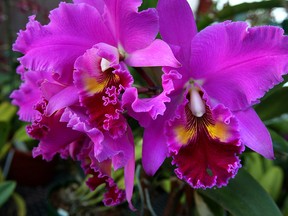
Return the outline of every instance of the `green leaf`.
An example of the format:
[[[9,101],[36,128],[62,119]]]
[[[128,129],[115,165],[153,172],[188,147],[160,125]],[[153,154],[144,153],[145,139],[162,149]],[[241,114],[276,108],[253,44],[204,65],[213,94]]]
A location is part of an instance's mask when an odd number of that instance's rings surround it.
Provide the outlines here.
[[[149,8],[155,8],[157,4],[158,1],[156,0],[144,0],[140,8],[140,11],[145,10]]]
[[[7,181],[0,183],[0,207],[8,200],[14,191],[16,186],[16,182],[12,181]]]
[[[8,102],[4,102],[0,104],[0,122],[8,122],[12,119],[15,114],[17,110],[17,108],[9,103]]]
[[[10,122],[16,112],[16,107],[7,102],[4,102],[0,104],[0,151],[6,142],[11,128],[11,124]]]
[[[280,211],[274,201],[252,176],[242,169],[238,173],[235,179],[230,180],[228,186],[218,189],[213,189],[199,190],[198,192],[205,196],[210,198],[221,205],[222,207],[226,209],[235,216],[264,216],[262,215],[280,216],[282,215]]]
[[[284,176],[283,170],[279,167],[277,166],[273,166],[275,167],[270,168],[263,176],[261,180],[259,182],[262,186],[271,196],[275,201],[278,199],[281,192]]]
[[[270,129],[269,130],[270,134],[272,138],[273,144],[273,146],[276,151],[288,154],[288,141],[287,141],[281,136],[276,132],[274,130]]]
[[[194,190],[194,194],[196,209],[199,215],[200,216],[213,216],[216,215],[212,213],[208,206],[200,195],[195,191]]]
[[[250,175],[254,177],[254,179],[259,180],[261,179],[264,173],[263,167],[263,163],[262,159],[260,155],[254,152],[250,152],[245,154],[245,162],[244,167]]]
[[[9,123],[10,122],[1,122],[0,120],[0,152],[6,142],[8,138],[9,133],[11,126]]]
[[[275,118],[280,116],[286,113],[288,113],[288,103],[285,103],[285,101],[288,101],[288,87],[284,87],[276,90],[263,100],[259,105],[255,106],[255,109],[260,117],[263,121]]]
[[[20,216],[26,216],[27,214],[26,204],[24,199],[17,193],[14,193],[13,196],[14,202],[16,203],[17,207],[17,215]]]
[[[287,135],[288,133],[288,126],[287,128],[288,122],[288,114],[284,114],[277,118],[276,118],[266,121],[265,120],[265,125],[269,128],[273,129],[273,130],[281,135]]]

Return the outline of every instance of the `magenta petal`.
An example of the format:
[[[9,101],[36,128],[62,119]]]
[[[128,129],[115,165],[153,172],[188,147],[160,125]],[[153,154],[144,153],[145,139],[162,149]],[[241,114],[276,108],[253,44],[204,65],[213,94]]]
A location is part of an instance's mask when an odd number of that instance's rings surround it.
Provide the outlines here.
[[[240,133],[242,141],[246,146],[260,154],[269,159],[274,159],[273,145],[272,142],[271,137],[269,132],[253,108],[251,108],[244,111],[235,112],[233,113],[237,118],[239,123]]]
[[[191,66],[190,64],[192,78],[202,80],[203,82],[203,87],[209,96],[219,103],[223,104],[233,111],[247,108],[254,104],[270,89],[275,85],[282,81],[282,75],[288,71],[288,37],[284,36],[281,28],[269,26],[248,28],[247,22],[225,22],[213,25],[203,30],[193,38],[192,45]]]
[[[197,33],[197,29],[193,14],[191,8],[186,0],[159,0],[157,8],[159,15],[160,29],[160,33],[164,41],[171,45],[178,46],[181,47],[180,52],[176,52],[176,50],[171,47],[177,59],[181,60],[181,62],[189,63],[190,58],[191,46],[190,47],[191,41],[196,34]]]
[[[166,119],[167,118],[160,117],[156,119],[157,120],[151,122],[150,125],[145,128],[143,137],[142,158],[142,162],[144,171],[149,175],[154,175],[159,168],[161,166],[168,154],[167,138],[163,135],[164,133],[164,127]]]
[[[151,66],[149,67],[160,66],[167,66],[177,68],[181,66],[181,65],[174,56],[170,48],[164,41],[157,39],[151,44],[147,47],[143,49],[134,51],[134,52],[129,54],[125,61],[129,66],[136,67],[144,67]]]
[[[45,26],[34,20],[35,17],[30,17],[30,22],[28,23],[25,31],[20,31],[19,35],[13,47],[14,50],[21,52],[26,55],[20,58],[20,62],[27,68],[33,70],[33,69],[49,71],[55,72],[55,77],[66,83],[72,83],[73,66],[76,59],[95,44],[101,42],[114,43],[112,36],[104,24],[101,16],[95,7],[85,4],[71,4],[61,3],[59,7],[51,12],[50,17],[50,23]]]
[[[58,110],[60,110],[67,107],[78,103],[79,101],[78,91],[75,86],[68,86],[61,91],[56,94],[52,97],[50,99],[47,106],[46,112],[45,114],[49,116],[51,115]]]
[[[135,159],[134,142],[133,135],[131,130],[129,129],[127,136],[128,136],[128,143],[131,144],[130,148],[132,148],[132,151],[130,155],[130,159],[128,159],[127,163],[124,167],[125,188],[126,194],[126,198],[128,203],[131,210],[136,210],[132,204],[131,199],[132,199],[134,183],[135,167]]]
[[[121,0],[104,0],[107,7],[104,13],[104,17],[109,26],[111,31],[114,33],[114,37],[119,40],[119,43],[124,49],[128,54],[136,50],[145,48],[154,40],[157,34],[158,30],[158,18],[156,10],[151,9],[138,13],[138,8],[141,4],[142,0],[129,0],[125,1]]]

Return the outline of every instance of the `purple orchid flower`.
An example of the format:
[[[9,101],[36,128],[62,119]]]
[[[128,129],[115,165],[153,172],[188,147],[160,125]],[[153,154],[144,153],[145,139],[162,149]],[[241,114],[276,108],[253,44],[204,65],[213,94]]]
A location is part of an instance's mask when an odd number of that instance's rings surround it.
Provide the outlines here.
[[[252,107],[271,88],[282,81],[282,76],[288,72],[288,38],[284,36],[282,28],[267,26],[249,28],[246,22],[224,22],[210,26],[198,33],[192,12],[186,0],[159,0],[157,8],[160,18],[160,32],[164,41],[168,43],[172,49],[175,56],[183,66],[179,69],[164,67],[164,76],[174,76],[173,82],[163,79],[164,92],[172,98],[163,116],[159,116],[156,120],[149,119],[147,114],[144,119],[141,107],[146,103],[137,97],[135,90],[129,89],[124,99],[126,105],[131,107],[128,112],[135,117],[145,129],[144,133],[142,158],[144,170],[149,174],[153,175],[167,156],[171,156],[176,167],[175,172],[178,177],[186,181],[194,188],[210,188],[214,186],[220,187],[226,185],[229,179],[234,177],[241,166],[239,154],[244,151],[244,145],[270,159],[274,158],[273,148],[270,134]]]
[[[112,206],[124,199],[117,198],[118,191],[110,192],[115,188],[111,182],[111,175],[107,170],[124,168],[126,197],[132,210],[133,208],[131,202],[134,178],[134,146],[131,130],[123,114],[124,110],[121,98],[125,91],[132,86],[134,80],[127,67],[160,66],[179,67],[179,63],[175,58],[169,46],[161,40],[155,39],[159,27],[157,11],[154,9],[138,12],[138,8],[141,4],[142,0],[74,0],[73,4],[61,3],[58,8],[50,12],[50,21],[48,25],[42,25],[35,20],[35,16],[31,17],[25,31],[21,31],[12,49],[25,55],[20,58],[22,78],[24,82],[19,89],[12,93],[13,103],[20,107],[18,114],[21,119],[32,123],[27,130],[32,137],[40,140],[38,147],[33,150],[34,156],[42,155],[44,159],[49,160],[58,152],[63,158],[70,155],[79,160],[86,160],[86,157],[77,157],[76,152],[85,152],[87,141],[89,149],[90,168],[85,169],[86,173],[96,172],[95,179],[105,181],[109,192],[106,198],[115,201],[103,202]],[[154,109],[154,112],[148,112],[153,119],[166,108],[162,106],[162,110]],[[166,95],[162,94],[163,103],[171,101]],[[106,164],[102,170],[102,163]],[[108,197],[109,193],[114,198]]]

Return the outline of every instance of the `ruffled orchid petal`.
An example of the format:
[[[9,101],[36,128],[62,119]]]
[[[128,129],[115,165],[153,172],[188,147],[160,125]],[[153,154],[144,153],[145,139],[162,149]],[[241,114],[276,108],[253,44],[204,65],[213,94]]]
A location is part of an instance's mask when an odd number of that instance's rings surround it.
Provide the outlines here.
[[[132,157],[134,154],[134,143],[132,139],[132,144],[128,137],[128,132],[117,139],[113,139],[108,135],[104,135],[104,139],[102,143],[98,143],[94,150],[95,158],[100,162],[105,160],[110,159],[112,160],[113,168],[116,170],[125,166]],[[102,146],[99,148],[100,144]]]
[[[12,100],[12,104],[19,106],[19,109],[18,114],[20,119],[24,121],[32,121],[39,115],[38,111],[34,109],[34,107],[37,103],[41,101],[42,99],[41,91],[39,87],[44,80],[49,78],[49,74],[45,72],[31,71],[27,72],[25,72],[22,76],[24,80],[24,81],[23,85],[22,83],[19,90],[15,90],[11,95]]]
[[[196,34],[197,33],[197,29],[193,14],[191,8],[186,0],[159,0],[158,3],[157,10],[159,14],[160,33],[164,41],[168,43],[171,47],[177,59],[181,60],[184,64],[182,65],[186,65],[190,62],[191,48],[191,41]],[[181,46],[181,50],[174,49]]]
[[[60,3],[59,8],[52,11],[49,17],[51,22],[46,26],[42,26],[39,22],[35,21],[35,16],[30,17],[30,20],[26,27],[26,31],[20,31],[17,40],[13,46],[13,50],[21,52],[25,55],[18,60],[27,68],[32,70],[49,71],[54,72],[54,77],[59,79],[63,83],[72,83],[73,66],[76,59],[95,44],[102,42],[110,44],[114,44],[114,41],[110,33],[103,22],[102,18],[96,8],[86,4],[72,4]]]
[[[175,171],[177,176],[185,181],[195,188],[210,188],[215,186],[219,187],[227,185],[229,179],[234,177],[241,166],[240,161],[237,155],[241,153],[244,149],[244,148],[240,141],[240,136],[238,130],[238,124],[236,119],[227,108],[222,105],[218,105],[213,109],[206,105],[206,113],[200,118],[193,115],[188,104],[188,100],[185,100],[179,107],[176,112],[176,116],[172,119],[166,127],[166,133],[168,137],[168,145],[170,153],[173,159],[173,163],[178,167]]]
[[[86,175],[91,175],[91,177],[87,180],[86,184],[88,185],[90,189],[94,191],[99,185],[105,184],[106,188],[106,193],[104,194],[103,203],[107,206],[114,206],[119,204],[125,201],[125,192],[119,188],[111,177],[111,161],[107,160],[99,163],[94,156],[93,151],[93,147],[92,143],[87,143],[82,149],[77,158],[81,163],[81,165],[84,170]]]
[[[77,131],[82,132],[88,135],[92,142],[94,147],[94,157],[100,162],[107,160],[111,160],[114,169],[116,170],[125,166],[134,153],[134,146],[133,139],[131,139],[131,133],[130,128],[127,128],[126,133],[121,135],[118,139],[113,139],[107,132],[103,133],[99,130],[89,123],[89,120],[85,114],[83,108],[79,107],[74,107],[72,108],[66,108],[61,118],[61,122],[67,122],[67,126],[72,128],[72,129]]]
[[[250,108],[244,111],[234,112],[233,114],[237,117],[239,124],[239,128],[242,141],[246,146],[260,154],[269,159],[274,159],[273,145],[272,142],[271,137],[269,132],[253,108]]]
[[[151,119],[155,120],[158,115],[163,115],[166,109],[165,103],[172,101],[168,95],[174,90],[174,86],[173,81],[181,78],[181,76],[178,72],[174,70],[170,70],[169,73],[162,75],[162,80],[163,92],[159,95],[152,98],[139,98],[138,95],[137,89],[133,87],[127,88],[123,95],[122,100],[123,107],[128,110],[129,115],[138,120],[140,124],[144,127],[150,123]]]
[[[281,28],[269,26],[248,28],[247,22],[225,22],[208,27],[193,38],[192,45],[193,51],[191,57],[190,73],[193,79],[198,79],[203,81],[203,87],[209,96],[218,102],[223,104],[233,111],[245,109],[258,102],[261,97],[271,88],[283,80],[281,76],[288,71],[288,38],[284,36]]]
[[[104,10],[104,7],[105,5],[103,0],[73,0],[74,3],[77,4],[83,3],[88,4],[94,7],[98,10],[100,14],[103,14]]]
[[[118,40],[118,44],[128,53],[130,53],[136,50],[142,49],[150,45],[155,38],[157,34],[158,30],[158,18],[157,11],[153,9],[142,11],[138,13],[138,8],[142,2],[141,0],[130,0],[126,1],[118,0],[104,0],[106,5],[106,9],[104,12],[104,17],[110,29],[113,33],[116,40]]]
[[[36,156],[42,155],[43,159],[47,160],[51,160],[56,153],[59,153],[64,150],[70,144],[81,137],[83,134],[79,132],[75,131],[70,128],[68,128],[66,123],[60,122],[61,115],[63,114],[63,110],[61,110],[49,117],[44,116],[44,111],[47,106],[43,103],[38,105],[38,110],[41,114],[38,119],[35,120],[31,125],[27,126],[27,133],[32,137],[40,140],[39,145],[33,149],[33,157],[38,157]]]
[[[152,67],[159,66],[167,66],[177,68],[181,66],[181,65],[174,56],[170,48],[164,41],[158,39],[153,42],[147,47],[143,49],[139,50],[137,50],[129,54],[125,60],[125,63],[130,66],[135,67],[141,67],[148,66]],[[165,58],[163,58],[163,54],[165,54]]]
[[[96,145],[99,143],[103,142],[104,138],[104,136],[102,132],[89,123],[89,118],[86,114],[86,110],[82,107],[77,106],[73,106],[65,109],[61,117],[60,122],[65,122],[67,123],[67,127],[74,129],[73,130],[81,132],[87,135],[90,140]],[[100,145],[97,146],[99,151],[100,153],[102,149],[103,150]]]
[[[28,72],[23,65],[20,64],[16,69],[16,73],[20,75],[21,80],[24,81],[25,79],[25,73]]]

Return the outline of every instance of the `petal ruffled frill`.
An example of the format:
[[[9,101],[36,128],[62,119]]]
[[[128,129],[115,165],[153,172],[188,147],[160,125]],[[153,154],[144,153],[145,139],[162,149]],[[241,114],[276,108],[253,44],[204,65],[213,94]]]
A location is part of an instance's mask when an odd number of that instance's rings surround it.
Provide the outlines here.
[[[123,95],[122,99],[123,107],[128,110],[128,114],[134,118],[138,120],[141,126],[146,127],[151,121],[156,119],[158,115],[163,115],[166,109],[166,103],[171,101],[169,95],[174,89],[174,85],[173,81],[180,79],[182,77],[178,72],[174,70],[170,70],[169,72],[162,75],[162,83],[163,89],[162,93],[154,97],[150,98],[139,98],[137,89],[133,87],[127,88]]]
[[[45,116],[44,113],[46,106],[46,101],[38,104],[36,107],[40,114],[38,118],[34,120],[32,124],[27,127],[27,133],[32,137],[36,139],[40,140],[39,145],[33,149],[33,156],[35,157],[42,154],[43,159],[47,160],[51,160],[55,154],[60,153],[66,149],[68,145],[79,139],[83,134],[80,132],[71,129],[71,128],[67,127],[67,123],[63,122],[60,122],[60,120],[64,110],[60,110],[49,117]]]
[[[244,149],[244,147],[240,141],[240,136],[238,130],[238,123],[229,110],[222,105],[218,105],[212,109],[206,104],[206,113],[201,117],[194,116],[191,111],[188,104],[188,100],[185,100],[178,108],[176,112],[176,116],[167,124],[165,129],[168,139],[168,145],[169,151],[173,159],[172,163],[176,165],[175,173],[179,178],[184,180],[195,188],[210,188],[214,186],[220,187],[226,185],[227,185],[229,179],[234,177],[241,166],[238,156]]]
[[[12,104],[19,106],[19,109],[18,114],[20,119],[24,121],[32,121],[39,115],[38,111],[34,109],[34,107],[38,102],[42,101],[42,95],[40,87],[44,80],[51,80],[50,74],[46,72],[42,71],[27,71],[23,73],[22,74],[22,79],[25,81],[21,85],[19,90],[15,90],[10,96],[13,100],[12,99]]]
[[[118,187],[114,181],[111,177],[111,162],[110,160],[104,161],[100,164],[96,159],[93,154],[93,144],[91,143],[87,143],[82,149],[77,158],[81,163],[81,165],[86,175],[90,174],[91,175],[92,175],[86,182],[88,186],[89,186],[91,190],[95,190],[99,185],[104,184],[105,184],[106,188],[106,192],[104,195],[103,203],[108,206],[113,206],[121,203],[125,201],[125,191],[118,188]]]
[[[51,12],[49,17],[51,22],[47,25],[43,26],[38,22],[34,20],[36,16],[31,16],[25,31],[20,31],[17,40],[13,46],[13,50],[21,52],[25,55],[18,60],[27,68],[31,70],[43,71],[48,71],[53,73],[55,78],[58,78],[60,82],[69,84],[72,82],[73,66],[76,59],[95,44],[102,42],[114,45],[114,39],[104,23],[102,18],[97,9],[87,4],[72,4],[60,3],[59,7]]]

